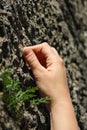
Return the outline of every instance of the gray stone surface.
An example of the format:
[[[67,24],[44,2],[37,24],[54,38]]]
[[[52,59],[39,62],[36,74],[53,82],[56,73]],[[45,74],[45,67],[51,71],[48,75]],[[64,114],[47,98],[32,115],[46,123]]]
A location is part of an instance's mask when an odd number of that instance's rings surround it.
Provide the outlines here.
[[[87,130],[87,0],[50,0],[1,0],[0,3],[0,75],[2,74],[4,66],[6,66],[10,69],[13,74],[13,78],[20,80],[22,83],[22,87],[26,86],[33,85],[33,77],[30,70],[27,66],[22,56],[21,49],[25,46],[33,45],[38,44],[43,42],[47,42],[56,48],[58,52],[64,60],[67,70],[67,74],[70,91],[72,99],[76,113],[80,129],[83,130]],[[40,108],[34,108],[27,113],[29,114],[23,113],[24,119],[18,127],[16,124],[5,108],[5,106],[3,107],[2,99],[0,98],[1,102],[0,105],[0,109],[3,108],[0,112],[0,117],[2,117],[2,120],[0,120],[0,129],[7,130],[11,129],[14,130],[31,130],[42,130],[49,129],[46,124],[49,124],[49,115],[46,111],[46,109],[41,106]],[[3,86],[0,78],[0,91],[3,92]],[[8,123],[6,127],[5,119],[8,119]],[[42,127],[44,123],[47,127],[46,128]],[[14,128],[12,127],[15,123]]]

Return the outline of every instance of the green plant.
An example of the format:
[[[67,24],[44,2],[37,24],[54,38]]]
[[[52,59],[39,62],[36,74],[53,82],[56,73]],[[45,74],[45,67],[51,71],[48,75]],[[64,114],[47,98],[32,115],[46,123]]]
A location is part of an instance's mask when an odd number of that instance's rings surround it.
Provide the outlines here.
[[[4,87],[3,92],[4,92],[3,97],[4,102],[5,102],[8,109],[8,110],[12,111],[10,110],[14,110],[16,111],[20,110],[20,109],[25,103],[27,100],[30,104],[30,106],[33,106],[38,105],[42,103],[46,103],[50,100],[52,99],[48,97],[42,98],[37,98],[36,92],[38,89],[38,87],[30,87],[26,88],[25,92],[20,86],[21,84],[19,81],[15,80],[12,79],[11,76],[12,75],[10,71],[7,69],[5,69],[2,75],[2,79]]]

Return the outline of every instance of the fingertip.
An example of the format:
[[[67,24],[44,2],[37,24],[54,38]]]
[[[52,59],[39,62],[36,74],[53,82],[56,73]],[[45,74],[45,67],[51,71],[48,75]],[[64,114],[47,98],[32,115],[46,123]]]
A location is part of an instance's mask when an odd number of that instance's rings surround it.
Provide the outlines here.
[[[28,47],[23,47],[22,52],[25,52]]]
[[[22,51],[23,55],[26,56],[31,52],[31,49],[28,47],[24,47]]]

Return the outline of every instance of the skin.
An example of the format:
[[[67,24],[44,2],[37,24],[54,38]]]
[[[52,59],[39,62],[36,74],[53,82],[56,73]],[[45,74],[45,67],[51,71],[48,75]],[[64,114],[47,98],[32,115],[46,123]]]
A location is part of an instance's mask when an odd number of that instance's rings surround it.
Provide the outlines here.
[[[54,48],[48,45],[48,43],[43,43],[38,45],[27,47],[26,46],[23,50],[23,55],[28,64],[31,68],[33,72],[36,82],[36,83],[39,88],[39,90],[42,95],[43,96],[47,96],[52,97],[52,99],[48,105],[49,106],[50,118],[51,126],[51,130],[78,130],[77,120],[76,119],[75,114],[70,96],[70,95],[67,82],[66,73],[66,69],[63,61],[57,52]]]

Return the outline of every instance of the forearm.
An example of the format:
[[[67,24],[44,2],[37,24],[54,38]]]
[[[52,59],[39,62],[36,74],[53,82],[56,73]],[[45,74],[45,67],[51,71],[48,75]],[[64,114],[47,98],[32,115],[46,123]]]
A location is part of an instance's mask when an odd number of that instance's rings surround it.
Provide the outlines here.
[[[58,102],[52,103],[50,108],[50,112],[51,124],[51,130],[78,130],[78,127],[76,119],[74,110],[73,106],[71,102],[71,101],[70,97],[66,103],[66,101],[64,102],[59,102],[61,103]]]

